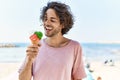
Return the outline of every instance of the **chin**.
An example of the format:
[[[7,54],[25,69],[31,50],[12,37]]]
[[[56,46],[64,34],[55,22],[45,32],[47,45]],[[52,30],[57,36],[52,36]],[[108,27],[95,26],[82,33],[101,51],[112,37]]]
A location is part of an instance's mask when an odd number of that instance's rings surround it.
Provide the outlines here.
[[[45,34],[46,37],[51,37],[51,35],[49,34]]]
[[[47,37],[53,37],[55,35],[50,34],[46,34]]]

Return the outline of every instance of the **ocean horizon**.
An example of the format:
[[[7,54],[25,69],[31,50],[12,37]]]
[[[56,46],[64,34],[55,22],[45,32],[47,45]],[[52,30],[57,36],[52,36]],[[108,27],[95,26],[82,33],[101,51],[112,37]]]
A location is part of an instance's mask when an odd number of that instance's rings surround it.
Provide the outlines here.
[[[110,42],[110,44],[106,43],[81,43],[81,44],[83,51],[83,55],[87,61],[91,61],[95,60],[100,61],[104,61],[108,59],[110,60],[114,60],[115,61],[120,60],[120,44],[116,44],[115,42],[115,44],[111,44]],[[18,47],[10,47],[8,48],[4,47],[0,48],[0,62],[20,62],[24,60],[25,56],[26,47],[30,44],[29,43],[21,42],[13,42],[15,43],[10,43],[15,45]],[[3,44],[10,44],[8,43],[0,43],[0,45]]]

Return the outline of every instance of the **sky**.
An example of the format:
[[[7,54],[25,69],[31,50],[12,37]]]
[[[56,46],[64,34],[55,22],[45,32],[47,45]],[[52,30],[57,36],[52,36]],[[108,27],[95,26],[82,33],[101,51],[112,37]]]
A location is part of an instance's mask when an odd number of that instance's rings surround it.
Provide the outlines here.
[[[65,3],[70,6],[73,16],[74,14],[75,22],[73,28],[64,36],[72,39],[81,42],[105,42],[120,43],[120,36],[119,38],[120,32],[120,0],[57,0],[56,1],[60,1]],[[43,32],[44,34],[43,27],[44,26],[40,26],[41,24],[40,19],[39,21],[40,12],[41,8],[46,5],[47,2],[50,1],[55,1],[55,0],[0,0],[0,43],[5,42],[30,42],[29,37],[35,30],[39,30]]]

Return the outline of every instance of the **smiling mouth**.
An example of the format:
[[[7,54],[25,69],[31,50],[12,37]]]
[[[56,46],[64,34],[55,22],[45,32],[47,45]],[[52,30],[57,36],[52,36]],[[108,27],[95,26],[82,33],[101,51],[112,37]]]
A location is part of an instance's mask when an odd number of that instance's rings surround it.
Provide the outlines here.
[[[45,29],[47,32],[52,30],[52,27],[47,27],[46,25]]]

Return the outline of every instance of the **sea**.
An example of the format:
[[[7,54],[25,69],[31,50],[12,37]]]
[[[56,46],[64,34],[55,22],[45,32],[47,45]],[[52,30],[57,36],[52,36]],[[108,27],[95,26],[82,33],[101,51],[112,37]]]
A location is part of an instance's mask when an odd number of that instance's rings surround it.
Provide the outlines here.
[[[120,61],[120,44],[116,44],[100,43],[81,43],[83,55],[86,60],[89,61],[101,61],[103,62],[107,60]],[[5,62],[3,63],[8,62],[20,62],[24,60],[26,53],[25,55],[26,51],[25,53],[27,46],[30,44],[28,43],[12,43],[18,46],[16,47],[12,47],[6,48],[4,47],[0,48],[0,62]]]

